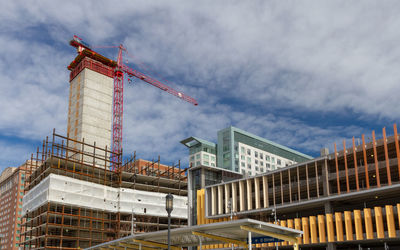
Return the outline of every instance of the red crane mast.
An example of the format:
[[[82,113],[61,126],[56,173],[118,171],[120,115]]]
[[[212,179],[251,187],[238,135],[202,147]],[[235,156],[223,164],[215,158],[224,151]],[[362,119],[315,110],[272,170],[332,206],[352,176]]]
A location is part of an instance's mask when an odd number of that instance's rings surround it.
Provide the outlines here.
[[[193,98],[166,85],[158,80],[151,77],[131,68],[123,63],[123,59],[122,57],[123,51],[127,51],[122,44],[118,46],[105,46],[109,48],[119,48],[116,65],[114,69],[114,80],[113,99],[113,103],[112,146],[112,162],[120,162],[121,159],[116,159],[117,155],[122,152],[123,111],[123,99],[124,77],[125,72],[130,77],[135,77],[173,95],[185,101],[197,106],[198,105],[197,101]],[[71,43],[71,45],[77,48],[79,53],[86,49],[93,53],[98,54],[86,43],[80,38],[75,35]],[[118,170],[113,166],[111,166],[114,171]]]

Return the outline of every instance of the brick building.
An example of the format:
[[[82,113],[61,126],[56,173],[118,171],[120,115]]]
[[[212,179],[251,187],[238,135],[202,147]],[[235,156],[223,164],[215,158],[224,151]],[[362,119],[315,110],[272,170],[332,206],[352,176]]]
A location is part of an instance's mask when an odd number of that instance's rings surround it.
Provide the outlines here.
[[[22,200],[24,193],[24,184],[26,176],[26,167],[30,162],[28,161],[19,167],[10,167],[5,169],[0,176],[0,234],[4,237],[1,237],[0,249],[18,249],[18,244],[20,240],[21,226]]]

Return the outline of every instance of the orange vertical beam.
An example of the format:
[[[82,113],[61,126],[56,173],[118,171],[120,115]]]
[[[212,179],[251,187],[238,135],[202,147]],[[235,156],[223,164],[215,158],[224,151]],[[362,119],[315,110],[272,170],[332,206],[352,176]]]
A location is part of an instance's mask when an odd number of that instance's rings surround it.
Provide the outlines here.
[[[311,242],[312,244],[317,243],[318,243],[318,237],[317,224],[317,220],[316,216],[310,216],[309,218],[310,230]]]
[[[397,207],[398,220],[400,226],[400,205],[398,202]]]
[[[374,159],[375,163],[376,177],[377,183],[377,187],[380,187],[381,186],[380,183],[379,171],[378,164],[377,152],[376,145],[375,132],[373,129],[372,133],[373,145]]]
[[[287,222],[287,227],[293,229],[294,229],[294,220],[292,219],[288,219]],[[293,243],[291,242],[289,242],[289,245],[293,245]]]
[[[391,205],[386,205],[385,208],[386,217],[388,236],[391,238],[396,237],[395,221],[394,218],[393,206]]]
[[[377,238],[383,238],[385,237],[384,232],[383,219],[382,212],[382,208],[380,207],[374,207],[375,219],[376,228]]]
[[[303,239],[303,244],[310,244],[310,235],[309,226],[309,222],[307,217],[303,217],[302,219],[302,223]]]
[[[385,126],[382,131],[383,133],[383,139],[385,155],[386,168],[387,172],[388,185],[390,185],[392,184],[391,179],[391,175],[390,171],[389,160],[387,144],[387,142],[386,131]]]
[[[356,240],[363,240],[363,231],[362,220],[361,211],[359,210],[354,210],[354,222],[355,226]]]
[[[295,225],[295,229],[298,230],[302,230],[301,223],[301,219],[299,218],[295,218],[294,221]],[[298,243],[301,244],[302,244],[302,237],[298,237],[297,240],[298,238]]]
[[[370,186],[369,187],[369,182],[368,167],[366,151],[365,138],[364,134],[362,134],[362,140],[363,154],[364,160],[365,172],[366,184],[368,190]]]
[[[320,243],[324,243],[326,242],[326,238],[325,223],[325,219],[324,215],[318,215],[318,229],[319,241]]]
[[[329,213],[327,215],[326,213],[327,229],[328,242],[334,242],[335,240],[335,233],[334,228],[333,215]]]
[[[280,226],[285,227],[287,227],[287,223],[286,220],[281,220],[280,222]],[[288,242],[286,241],[284,241],[280,244],[283,246],[287,246],[288,244]]]
[[[354,136],[352,139],[353,153],[354,164],[355,170],[356,186],[357,192],[359,189],[359,182],[358,169],[356,153],[355,140]]]
[[[339,212],[335,212],[335,217],[336,231],[337,241],[342,241],[344,240],[343,231],[343,223],[342,214]]]
[[[373,239],[374,236],[373,231],[372,216],[371,209],[369,208],[364,208],[364,219],[365,223],[366,237],[368,239]]]
[[[339,195],[340,193],[340,188],[339,173],[338,163],[337,152],[337,148],[336,143],[334,143],[335,157],[336,172],[337,182],[337,189]]]
[[[348,167],[347,164],[347,157],[346,144],[344,139],[343,142],[343,154],[345,167],[346,183],[347,192],[349,192],[350,191],[349,184]]]
[[[396,151],[398,167],[399,177],[399,181],[400,179],[400,156],[399,143],[398,138],[397,125],[395,124],[393,125],[394,129],[394,135]]]
[[[352,215],[351,211],[346,211],[344,212],[345,224],[346,236],[346,240],[349,241],[353,240],[353,236],[352,219]]]

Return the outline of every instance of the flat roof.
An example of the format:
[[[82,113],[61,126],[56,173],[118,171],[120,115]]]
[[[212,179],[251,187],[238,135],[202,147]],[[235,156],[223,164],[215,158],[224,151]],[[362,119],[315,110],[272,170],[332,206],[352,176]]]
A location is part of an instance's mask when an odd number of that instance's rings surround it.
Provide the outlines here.
[[[184,145],[189,148],[193,146],[198,144],[199,143],[207,145],[212,147],[216,147],[216,144],[205,140],[200,138],[194,137],[190,137],[181,141],[180,143]]]
[[[269,144],[278,148],[289,152],[303,157],[307,159],[313,159],[313,157],[300,152],[290,148],[274,142],[256,135],[238,128],[236,127],[230,126],[229,128],[233,130],[231,131],[237,132],[242,134],[253,138],[263,142]]]
[[[181,249],[181,247],[196,246],[207,244],[214,244],[231,243],[240,245],[244,247],[248,244],[250,237],[252,244],[255,244],[278,241],[288,241],[297,244],[297,237],[300,237],[304,233],[301,231],[269,223],[251,219],[236,220],[207,224],[193,226],[174,229],[170,230],[171,249]],[[163,249],[167,248],[168,240],[167,242],[168,230],[137,234],[97,245],[86,249],[120,249],[126,247],[136,249],[140,247],[143,249]]]

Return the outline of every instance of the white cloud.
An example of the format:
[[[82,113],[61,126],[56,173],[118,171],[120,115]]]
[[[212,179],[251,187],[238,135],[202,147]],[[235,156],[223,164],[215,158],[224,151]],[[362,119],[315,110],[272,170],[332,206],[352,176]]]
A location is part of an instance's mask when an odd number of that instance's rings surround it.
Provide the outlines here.
[[[399,3],[392,1],[378,2],[318,1],[292,2],[246,1],[123,1],[116,4],[109,1],[41,1],[26,3],[22,1],[6,1],[0,16],[0,46],[5,49],[0,52],[0,128],[0,134],[22,138],[42,139],[55,127],[60,131],[65,131],[67,115],[68,81],[67,65],[75,55],[67,43],[73,34],[80,35],[93,44],[104,45],[123,43],[134,56],[147,64],[165,78],[173,79],[172,86],[198,99],[200,106],[194,107],[143,83],[125,87],[125,125],[124,129],[125,153],[138,149],[139,156],[149,158],[159,155],[171,162],[184,158],[187,152],[178,142],[192,135],[215,141],[217,131],[231,124],[259,135],[297,149],[318,152],[321,146],[327,146],[343,137],[356,136],[366,131],[358,120],[369,122],[371,118],[380,118],[383,125],[400,118],[399,100],[394,93],[399,92],[400,48],[396,45],[400,39]],[[346,114],[349,110],[355,114],[354,121],[348,121],[346,125],[334,124],[323,128],[299,116],[291,117],[289,113],[281,114],[275,110],[283,107],[294,112],[320,112],[336,115]],[[113,57],[115,52],[103,51]]]

